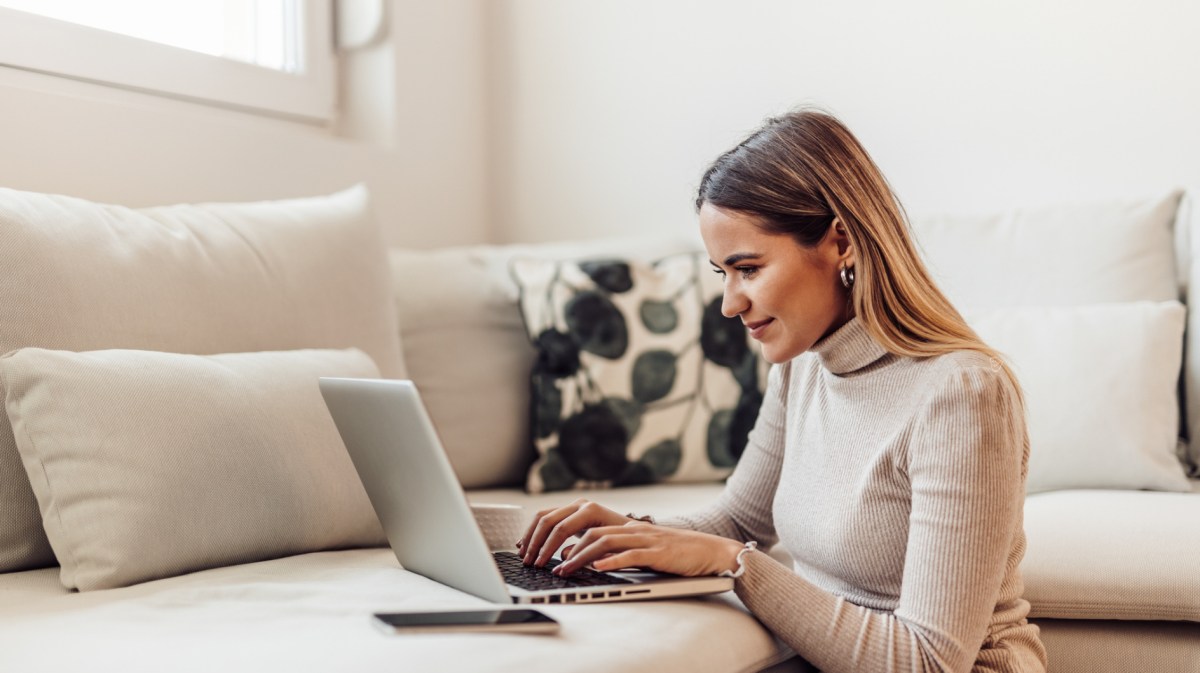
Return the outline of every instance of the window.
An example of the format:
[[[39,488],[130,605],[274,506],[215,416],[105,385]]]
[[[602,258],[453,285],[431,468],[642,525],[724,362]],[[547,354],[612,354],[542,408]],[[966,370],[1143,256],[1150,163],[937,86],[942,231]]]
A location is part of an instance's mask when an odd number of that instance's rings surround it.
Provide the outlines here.
[[[330,120],[334,109],[333,50],[330,0],[45,0],[0,0],[0,65],[30,70],[219,104],[317,120]]]

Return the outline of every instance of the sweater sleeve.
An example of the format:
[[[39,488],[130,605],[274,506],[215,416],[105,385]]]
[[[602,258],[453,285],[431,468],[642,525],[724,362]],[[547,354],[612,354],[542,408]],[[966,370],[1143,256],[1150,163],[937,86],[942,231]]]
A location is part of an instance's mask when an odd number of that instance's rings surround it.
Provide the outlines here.
[[[685,516],[659,520],[660,525],[695,530],[742,541],[755,540],[767,548],[778,542],[773,520],[773,500],[779,480],[784,451],[788,392],[793,363],[787,362],[770,368],[764,399],[754,426],[748,437],[747,445],[719,498],[708,509]]]
[[[911,486],[911,510],[898,608],[893,612],[870,609],[823,590],[763,553],[753,552],[746,556],[746,573],[736,582],[736,592],[751,611],[804,658],[827,673],[858,671],[970,671],[985,639],[1020,520],[1028,446],[1022,412],[1014,389],[1000,372],[984,367],[957,368],[928,399],[913,420],[906,455],[900,457]]]

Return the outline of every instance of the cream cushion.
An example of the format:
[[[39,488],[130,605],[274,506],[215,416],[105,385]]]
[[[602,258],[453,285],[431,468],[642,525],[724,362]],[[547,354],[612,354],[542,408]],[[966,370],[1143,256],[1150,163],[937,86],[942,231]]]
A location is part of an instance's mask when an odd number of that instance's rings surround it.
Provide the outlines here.
[[[384,250],[364,189],[360,187],[324,197],[259,203],[184,205],[136,210],[70,198],[0,189],[0,267],[5,275],[0,287],[0,353],[27,346],[77,351],[116,348],[146,349],[201,354],[308,348],[360,348],[372,357],[385,377],[404,377]],[[21,465],[7,419],[0,417],[0,572],[54,564],[55,560],[43,531],[37,504]]]
[[[1192,622],[1035,619],[1054,673],[1096,673],[1104,671],[1153,671],[1157,673],[1195,673],[1200,670],[1200,624]]]
[[[1196,566],[1200,553],[1200,493],[1168,493],[1121,491],[1076,490],[1032,495],[1025,504],[1026,555],[1021,566],[1026,588],[1025,597],[1032,605],[1031,617],[1074,619],[1168,620],[1200,621],[1200,585],[1196,578]],[[1200,481],[1191,482],[1192,489],[1200,492]]]
[[[961,309],[1084,304],[1146,300],[1161,301],[1179,299],[1174,224],[1182,193],[1175,191],[1146,199],[1060,205],[973,216],[938,216],[913,219],[913,229],[931,272],[953,303]]]
[[[915,218],[912,223],[917,242],[936,281],[960,310],[1034,306],[1061,306],[1139,301],[1185,300],[1194,279],[1200,279],[1200,266],[1192,261],[1200,251],[1200,227],[1192,193],[1176,190],[1144,198],[1065,204],[970,216],[952,215]],[[1191,437],[1192,446],[1179,444],[1179,459],[1200,477],[1200,430],[1189,432],[1185,429],[1200,425],[1200,316],[1200,312],[1191,311],[1183,364],[1185,397],[1180,401],[1185,414],[1181,437]]]
[[[204,356],[113,349],[81,353],[25,348],[0,358],[6,408],[66,586],[83,590],[106,589],[197,570],[317,550],[383,544],[382,531],[318,390],[319,376],[378,377],[372,360],[360,350],[309,350]]]
[[[316,553],[210,570],[109,591],[66,595],[44,571],[30,571],[28,580],[0,574],[0,671],[86,671],[90,673],[256,673],[286,671],[376,673],[395,671],[510,673],[553,661],[556,673],[743,673],[760,670],[791,654],[730,593],[701,598],[600,604],[538,606],[563,625],[558,636],[476,633],[384,635],[371,625],[372,612],[495,609],[493,604],[400,569],[390,549]]]
[[[1178,385],[1186,309],[1177,301],[1054,307],[1011,308],[966,313],[967,320],[985,341],[1007,356],[1024,390],[1031,446],[1027,484],[1028,493],[1070,488],[1099,488],[1186,491],[1189,483],[1177,458],[1179,415]]]
[[[616,256],[647,261],[677,253],[702,249],[697,234],[630,238],[613,238],[574,243],[464,247],[426,251],[396,248],[389,251],[393,288],[408,371],[417,386],[460,482],[469,489],[522,484],[535,454],[529,430],[530,408],[529,376],[535,355],[517,306],[518,289],[509,272],[513,258],[578,259],[600,256]]]

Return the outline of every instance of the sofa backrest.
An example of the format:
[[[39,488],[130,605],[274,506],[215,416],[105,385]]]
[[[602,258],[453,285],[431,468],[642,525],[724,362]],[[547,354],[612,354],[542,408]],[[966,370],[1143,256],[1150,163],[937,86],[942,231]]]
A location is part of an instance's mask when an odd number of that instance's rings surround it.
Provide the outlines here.
[[[912,222],[916,237],[933,275],[956,306],[966,313],[979,310],[1032,306],[1062,307],[1147,301],[1160,302],[1176,299],[1186,304],[1195,270],[1191,261],[1197,244],[1191,195],[1180,189],[1149,198],[1060,205],[975,216],[920,217]],[[1200,428],[1200,324],[1197,312],[1189,310],[1180,383],[1179,457],[1195,476],[1200,450],[1200,433],[1189,442],[1188,427]]]
[[[461,481],[468,488],[520,485],[535,456],[530,440],[529,373],[535,356],[516,306],[518,292],[510,276],[510,260],[523,256],[559,259],[610,257],[651,260],[680,252],[704,249],[697,233],[555,244],[479,246],[428,251],[393,249],[390,253],[403,348],[411,377],[417,382]],[[1193,199],[1179,189],[1152,198],[1024,209],[986,215],[915,218],[914,232],[933,275],[955,304],[964,311],[1032,306],[1071,306],[1185,299],[1194,271],[1191,258],[1200,238],[1192,235]],[[1180,388],[1184,392],[1180,426],[1180,458],[1193,465],[1200,457],[1200,436],[1188,454],[1186,428],[1200,425],[1200,317],[1189,311],[1186,349]]]

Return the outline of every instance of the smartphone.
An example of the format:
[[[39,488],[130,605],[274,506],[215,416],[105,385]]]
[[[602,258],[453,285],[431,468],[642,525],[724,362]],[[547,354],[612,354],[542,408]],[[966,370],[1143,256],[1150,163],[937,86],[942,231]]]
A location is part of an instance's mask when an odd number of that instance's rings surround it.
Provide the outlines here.
[[[558,622],[541,612],[531,609],[495,609],[483,610],[443,612],[383,613],[374,615],[374,623],[388,633],[489,632],[512,632],[548,634],[557,632],[559,628]]]

